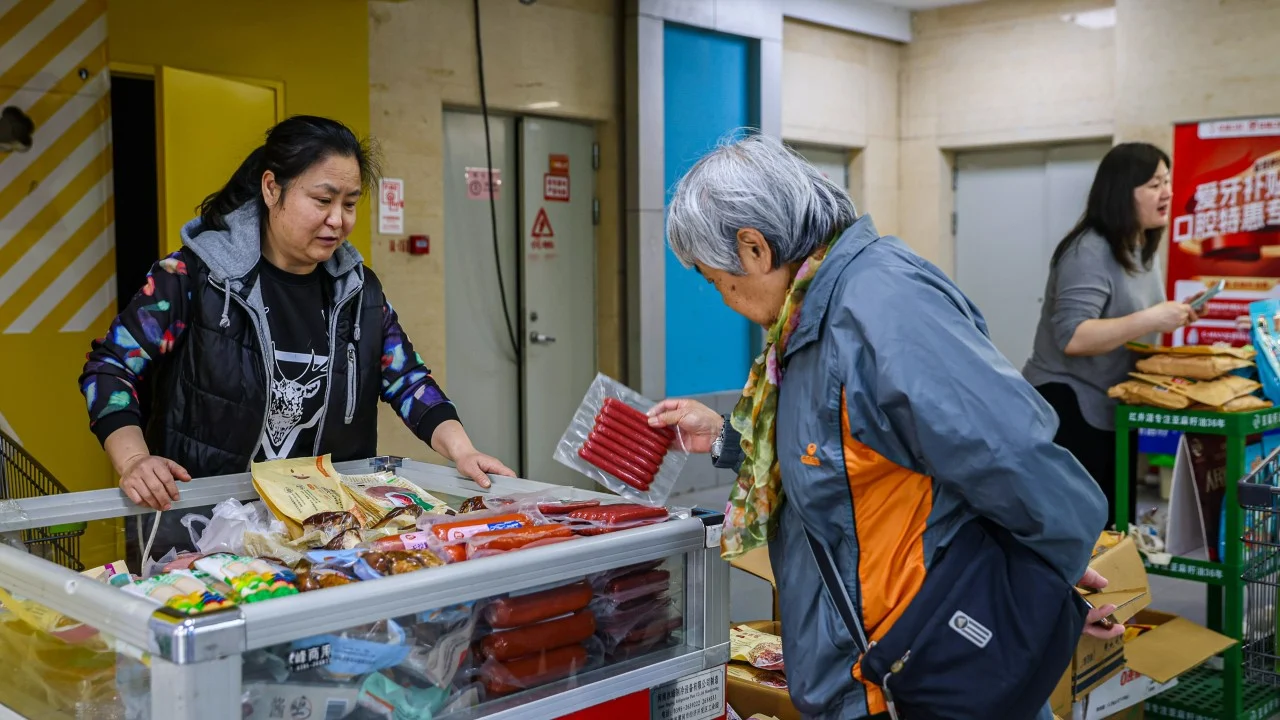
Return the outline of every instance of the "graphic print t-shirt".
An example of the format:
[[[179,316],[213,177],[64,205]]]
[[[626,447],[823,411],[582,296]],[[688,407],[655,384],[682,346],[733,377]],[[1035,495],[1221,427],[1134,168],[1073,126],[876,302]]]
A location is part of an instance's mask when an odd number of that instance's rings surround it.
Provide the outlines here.
[[[261,461],[312,455],[325,402],[329,359],[328,335],[330,306],[329,276],[321,266],[306,276],[280,270],[264,259],[259,262],[259,278],[273,347],[268,350],[272,363],[272,375],[267,418],[256,460]]]

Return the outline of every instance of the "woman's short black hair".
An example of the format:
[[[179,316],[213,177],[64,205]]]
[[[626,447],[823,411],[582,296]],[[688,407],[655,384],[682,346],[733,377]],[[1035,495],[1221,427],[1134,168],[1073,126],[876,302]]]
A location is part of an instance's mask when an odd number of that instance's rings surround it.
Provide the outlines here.
[[[1140,270],[1134,258],[1134,241],[1141,235],[1140,256],[1142,268],[1149,268],[1163,236],[1164,228],[1142,229],[1137,212],[1133,191],[1152,180],[1161,162],[1171,169],[1171,161],[1168,154],[1154,145],[1134,142],[1116,145],[1102,158],[1089,193],[1085,212],[1079,221],[1057,246],[1051,262],[1055,266],[1075,242],[1088,231],[1092,231],[1106,239],[1117,262],[1129,273]]]
[[[204,229],[227,230],[226,216],[248,202],[257,199],[260,218],[265,222],[267,207],[262,197],[261,184],[263,174],[269,169],[284,192],[293,180],[316,164],[334,156],[354,158],[359,166],[362,188],[366,192],[377,183],[379,173],[378,158],[370,140],[361,141],[350,128],[335,120],[318,116],[296,115],[278,123],[267,132],[265,143],[250,153],[223,188],[207,197],[198,208]]]

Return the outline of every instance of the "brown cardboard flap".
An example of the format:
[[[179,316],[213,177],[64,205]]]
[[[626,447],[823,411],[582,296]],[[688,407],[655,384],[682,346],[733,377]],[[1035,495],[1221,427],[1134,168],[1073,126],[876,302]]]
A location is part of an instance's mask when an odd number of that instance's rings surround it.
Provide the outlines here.
[[[744,554],[729,562],[732,566],[764,580],[776,587],[776,583],[772,570],[767,547],[760,547]]]
[[[1155,628],[1125,644],[1125,653],[1128,667],[1161,683],[1165,683],[1197,666],[1234,645],[1234,640],[1180,617],[1154,613],[1148,613],[1143,619],[1148,624],[1155,624],[1161,616],[1168,619]]]
[[[1105,590],[1097,592],[1081,591],[1087,600],[1096,608],[1109,603],[1116,605],[1115,620],[1124,623],[1150,604],[1150,596],[1146,571],[1141,556],[1132,538],[1126,536],[1116,545],[1094,558],[1089,565],[1109,582]]]
[[[1116,610],[1113,615],[1117,621],[1124,623],[1140,611],[1149,602],[1148,593],[1144,590],[1123,590],[1125,591],[1107,592],[1107,591],[1091,593],[1084,596],[1087,601],[1095,608],[1110,604],[1115,606]]]

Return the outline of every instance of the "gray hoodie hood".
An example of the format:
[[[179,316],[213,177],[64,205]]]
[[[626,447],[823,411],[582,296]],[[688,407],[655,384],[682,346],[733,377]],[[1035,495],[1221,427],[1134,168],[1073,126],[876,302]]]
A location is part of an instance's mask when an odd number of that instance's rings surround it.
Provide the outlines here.
[[[245,280],[262,257],[260,223],[256,200],[245,204],[225,217],[228,230],[204,229],[201,219],[197,217],[186,223],[181,230],[182,243],[208,266],[212,282],[226,293],[221,323],[224,328],[229,324],[228,312],[232,292],[240,295],[257,311],[266,316],[257,282],[246,284]],[[361,290],[363,283],[363,258],[353,245],[345,240],[322,266],[335,280],[335,297],[341,300]],[[356,329],[358,341],[359,325],[357,321]]]

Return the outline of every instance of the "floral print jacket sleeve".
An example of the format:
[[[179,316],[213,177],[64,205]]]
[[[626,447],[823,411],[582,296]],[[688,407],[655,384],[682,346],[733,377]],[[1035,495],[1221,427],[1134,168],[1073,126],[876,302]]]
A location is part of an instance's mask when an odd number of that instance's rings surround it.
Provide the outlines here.
[[[444,394],[399,324],[397,314],[388,301],[384,300],[383,309],[382,399],[393,407],[403,422],[422,440],[430,445],[432,434],[443,422],[460,419],[454,406]]]
[[[153,364],[162,356],[172,351],[185,329],[190,291],[190,281],[181,250],[155,263],[146,277],[146,283],[112,322],[105,336],[94,341],[78,383],[87,403],[91,429],[101,442],[118,429],[129,425],[141,426],[143,414],[138,400],[138,388],[149,379]]]

